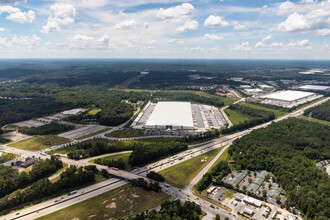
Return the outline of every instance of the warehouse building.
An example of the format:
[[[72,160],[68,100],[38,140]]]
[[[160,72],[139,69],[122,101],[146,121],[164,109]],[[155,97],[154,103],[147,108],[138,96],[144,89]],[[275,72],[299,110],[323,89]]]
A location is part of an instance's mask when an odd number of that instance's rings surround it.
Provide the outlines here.
[[[260,100],[261,99],[260,103],[269,105],[273,105],[282,107],[286,108],[290,108],[309,102],[322,97],[323,96],[315,93],[302,91],[287,90],[285,91],[279,91],[272,93],[271,93],[264,95],[259,96]]]
[[[135,129],[149,129],[172,130],[192,130],[203,131],[211,129],[219,129],[225,127],[226,121],[220,112],[218,108],[212,106],[200,104],[192,104],[189,102],[180,102],[162,101],[157,103],[153,103],[149,102],[132,123],[131,127]]]
[[[306,85],[298,87],[299,89],[304,90],[316,91],[325,92],[330,91],[330,86],[314,85]]]

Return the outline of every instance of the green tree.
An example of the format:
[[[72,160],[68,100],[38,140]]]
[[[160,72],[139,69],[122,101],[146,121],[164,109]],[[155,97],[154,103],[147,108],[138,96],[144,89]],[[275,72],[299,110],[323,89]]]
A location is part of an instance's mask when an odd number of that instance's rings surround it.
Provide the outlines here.
[[[218,220],[220,220],[220,215],[218,214],[217,213],[215,219]]]

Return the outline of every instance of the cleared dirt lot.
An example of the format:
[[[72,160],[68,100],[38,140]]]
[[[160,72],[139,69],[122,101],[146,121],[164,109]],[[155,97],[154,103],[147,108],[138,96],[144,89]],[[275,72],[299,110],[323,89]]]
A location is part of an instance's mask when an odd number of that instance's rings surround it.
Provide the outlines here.
[[[8,139],[15,142],[18,141],[24,140],[30,138],[31,138],[31,136],[20,134],[22,133],[14,132],[7,132],[9,133],[5,133],[1,135],[1,137]]]
[[[98,125],[87,125],[87,126],[63,133],[59,134],[58,136],[70,139],[76,139],[83,136],[108,128],[109,127]]]
[[[13,125],[16,125],[20,127],[38,127],[44,125],[44,123],[38,121],[32,120],[28,120],[26,121],[18,122]]]

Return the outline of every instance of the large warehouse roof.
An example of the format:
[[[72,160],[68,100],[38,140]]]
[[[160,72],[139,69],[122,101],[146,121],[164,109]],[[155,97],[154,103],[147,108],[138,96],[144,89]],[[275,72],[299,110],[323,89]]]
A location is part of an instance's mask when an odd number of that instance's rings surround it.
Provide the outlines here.
[[[311,90],[320,91],[324,91],[330,88],[329,86],[312,85],[311,85],[305,85],[298,88],[302,89]]]
[[[314,95],[314,93],[308,92],[298,91],[289,90],[285,91],[282,91],[269,94],[262,96],[262,98],[271,99],[286,101],[293,101],[301,99],[309,96]]]
[[[150,116],[150,117],[146,123],[146,127],[172,126],[175,127],[182,127],[185,129],[193,129],[194,127],[193,120],[192,116],[191,103],[187,102],[158,102],[154,110]]]

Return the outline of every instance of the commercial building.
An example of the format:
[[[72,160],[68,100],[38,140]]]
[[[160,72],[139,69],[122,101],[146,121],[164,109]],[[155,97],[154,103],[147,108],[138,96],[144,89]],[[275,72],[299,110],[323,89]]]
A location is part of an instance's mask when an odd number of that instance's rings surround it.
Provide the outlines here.
[[[251,218],[254,214],[254,211],[251,209],[246,207],[243,209],[244,213],[245,214],[249,215]]]
[[[249,205],[253,206],[257,208],[260,208],[262,205],[263,204],[262,201],[246,196],[245,198],[244,196],[243,202]]]
[[[197,130],[199,131],[211,129],[219,129],[225,127],[226,121],[220,112],[218,108],[212,106],[199,104],[192,104],[189,102],[169,102],[161,101],[163,102],[153,103],[149,102],[132,123],[131,127],[136,129],[140,129],[144,128],[149,129],[172,130]]]
[[[304,90],[317,91],[330,91],[330,86],[313,85],[312,85],[306,85],[298,87],[298,89]]]
[[[278,106],[286,108],[291,108],[308,102],[319,98],[323,96],[315,93],[302,91],[287,90],[285,91],[279,91],[272,93],[264,95],[259,96],[260,100],[261,99],[260,103],[265,104]]]

